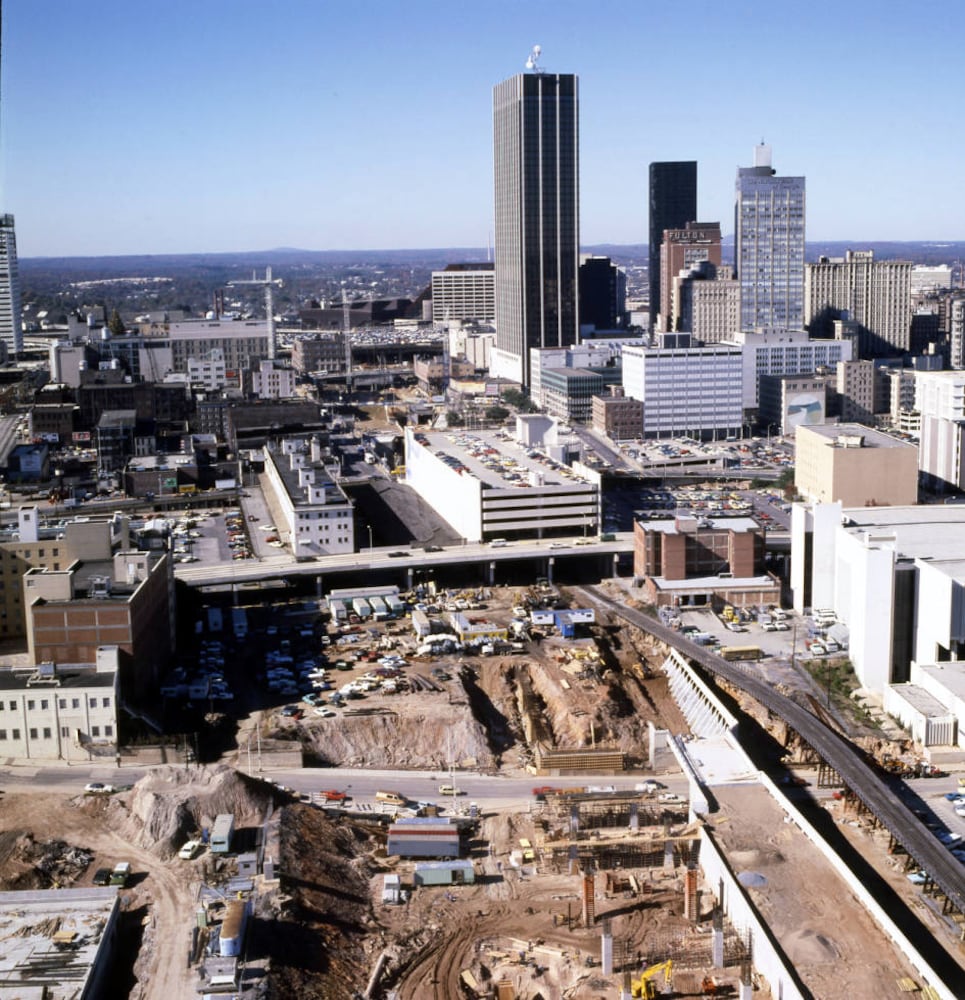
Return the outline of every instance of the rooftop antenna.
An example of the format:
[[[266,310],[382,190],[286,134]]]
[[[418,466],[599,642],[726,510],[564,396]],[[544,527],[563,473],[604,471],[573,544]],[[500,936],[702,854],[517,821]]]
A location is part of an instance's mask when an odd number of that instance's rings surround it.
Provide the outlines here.
[[[528,70],[537,73],[542,73],[543,69],[537,64],[541,55],[541,46],[537,44],[533,46],[531,53],[526,62],[525,67]]]

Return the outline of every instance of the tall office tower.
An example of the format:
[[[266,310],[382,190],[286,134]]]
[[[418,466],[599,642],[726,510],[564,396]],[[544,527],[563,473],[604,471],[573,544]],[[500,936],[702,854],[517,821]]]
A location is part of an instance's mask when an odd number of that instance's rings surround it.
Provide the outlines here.
[[[0,339],[6,346],[10,354],[20,354],[23,349],[23,338],[20,293],[14,219],[13,215],[8,214],[0,216]]]
[[[514,76],[494,87],[495,284],[496,340],[490,371],[529,385],[529,349],[575,345],[578,334],[579,200],[578,139],[578,81],[576,75],[536,72]]]
[[[805,177],[778,177],[771,165],[771,148],[762,144],[755,148],[754,167],[738,169],[736,186],[735,227],[735,266],[741,289],[741,324],[743,329],[799,330],[803,328],[804,298],[805,204]]]
[[[831,325],[834,319],[847,318],[859,325],[859,350],[861,357],[867,358],[909,351],[912,314],[910,293],[912,266],[910,261],[875,261],[873,251],[850,251],[842,258],[821,257],[817,262],[805,265],[805,321],[812,337],[832,336]]]
[[[656,329],[660,331],[671,331],[682,329],[679,324],[680,304],[674,300],[674,281],[684,269],[689,271],[705,261],[717,266],[721,265],[721,235],[719,223],[704,223],[688,221],[682,228],[669,228],[664,231],[660,255],[660,272],[659,277],[661,310],[656,319]]]
[[[649,165],[649,259],[648,264],[650,329],[654,330],[657,315],[662,309],[660,277],[661,271],[661,250],[665,229],[679,229],[697,218],[697,161],[671,161],[667,162],[654,162]]]
[[[579,325],[583,337],[591,330],[611,331],[626,325],[626,272],[607,257],[583,254],[581,258],[579,273]]]

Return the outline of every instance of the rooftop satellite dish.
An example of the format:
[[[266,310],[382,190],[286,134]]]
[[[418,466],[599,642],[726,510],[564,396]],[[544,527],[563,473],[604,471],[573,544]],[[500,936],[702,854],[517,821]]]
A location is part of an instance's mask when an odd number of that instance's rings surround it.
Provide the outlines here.
[[[534,45],[525,65],[526,69],[531,71],[538,72],[542,71],[538,64],[541,53],[541,45]]]

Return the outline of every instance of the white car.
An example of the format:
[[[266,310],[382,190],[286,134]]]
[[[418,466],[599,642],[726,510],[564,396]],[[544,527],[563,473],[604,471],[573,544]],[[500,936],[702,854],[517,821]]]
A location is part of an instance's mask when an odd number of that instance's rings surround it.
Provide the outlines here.
[[[318,706],[313,711],[314,715],[325,718],[336,717],[338,713],[332,709],[324,706]]]
[[[179,858],[185,860],[191,860],[197,856],[203,849],[203,845],[200,841],[190,840],[182,846],[178,853]]]
[[[113,785],[97,782],[92,782],[85,785],[84,790],[86,794],[111,794],[115,791]]]

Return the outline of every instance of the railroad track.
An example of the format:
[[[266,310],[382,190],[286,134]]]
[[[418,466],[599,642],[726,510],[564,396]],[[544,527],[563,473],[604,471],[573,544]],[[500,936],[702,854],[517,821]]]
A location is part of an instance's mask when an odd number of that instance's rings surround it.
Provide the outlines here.
[[[840,775],[843,782],[855,795],[886,827],[894,838],[930,877],[959,913],[965,914],[965,868],[918,820],[896,796],[894,792],[865,761],[859,750],[815,715],[792,699],[777,692],[758,676],[724,660],[686,637],[644,614],[612,599],[597,587],[588,586],[574,589],[626,621],[655,636],[713,675],[720,677],[753,697],[771,712],[783,719]]]

